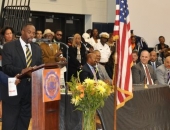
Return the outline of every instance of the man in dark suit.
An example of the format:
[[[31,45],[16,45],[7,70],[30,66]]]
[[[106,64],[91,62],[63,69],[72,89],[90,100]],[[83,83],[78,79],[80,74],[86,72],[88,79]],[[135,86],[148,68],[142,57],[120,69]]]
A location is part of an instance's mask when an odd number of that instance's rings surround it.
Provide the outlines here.
[[[159,63],[157,59],[157,55],[156,51],[151,51],[150,54],[150,61],[147,63],[149,64],[154,68],[152,69],[157,70],[155,69],[161,65],[160,61]]]
[[[40,47],[36,44],[31,42],[35,35],[35,27],[31,24],[27,24],[25,25],[24,25],[21,32],[21,36],[19,39],[5,44],[3,48],[2,57],[2,68],[5,73],[11,77],[13,77],[17,74],[22,74],[33,69],[34,66],[42,64],[42,55]],[[2,90],[3,91],[2,96],[3,112],[2,121],[3,119],[2,126],[2,130],[28,130],[28,128],[31,116],[31,73],[27,73],[21,80],[20,84],[17,85],[17,96],[8,96],[8,91],[7,87],[3,87]],[[29,56],[31,57],[28,57],[28,49],[29,51]],[[29,62],[27,61],[29,58]]]
[[[80,81],[83,82],[86,78],[95,79],[93,80],[98,80],[99,79],[99,75],[95,68],[95,67],[97,63],[96,54],[92,53],[88,53],[90,54],[87,54],[87,62],[84,66],[83,64],[82,71],[80,73]]]
[[[145,84],[143,83],[150,84],[156,84],[158,83],[155,71],[154,70],[151,65],[148,64],[149,58],[150,60],[150,55],[148,51],[145,50],[141,52],[140,61],[139,63],[132,67],[132,72],[133,84]]]

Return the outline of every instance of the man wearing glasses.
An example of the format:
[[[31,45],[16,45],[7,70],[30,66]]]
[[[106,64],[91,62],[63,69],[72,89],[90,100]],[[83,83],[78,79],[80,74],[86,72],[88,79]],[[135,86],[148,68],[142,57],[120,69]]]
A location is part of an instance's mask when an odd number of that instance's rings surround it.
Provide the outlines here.
[[[56,30],[55,33],[53,41],[54,42],[58,45],[60,51],[61,49],[63,56],[63,57],[67,57],[66,54],[67,51],[66,44],[62,42],[62,36],[63,34],[61,30]]]

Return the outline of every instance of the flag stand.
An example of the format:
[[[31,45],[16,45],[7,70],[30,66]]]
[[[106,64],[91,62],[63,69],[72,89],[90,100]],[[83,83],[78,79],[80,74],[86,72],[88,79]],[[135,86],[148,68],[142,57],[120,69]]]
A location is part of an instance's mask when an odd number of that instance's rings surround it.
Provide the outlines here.
[[[117,123],[117,112],[116,114],[117,106],[117,41],[116,39],[115,49],[115,53],[113,59],[114,63],[113,74],[113,79],[114,93],[114,124],[113,122],[114,126],[114,130],[116,130],[117,126],[116,127]]]

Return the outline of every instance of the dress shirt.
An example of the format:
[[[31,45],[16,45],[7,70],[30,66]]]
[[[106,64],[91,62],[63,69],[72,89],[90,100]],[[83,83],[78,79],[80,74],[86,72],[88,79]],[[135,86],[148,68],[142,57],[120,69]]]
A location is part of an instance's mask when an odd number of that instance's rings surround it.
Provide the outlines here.
[[[146,71],[145,66],[142,62],[143,69],[144,67],[145,75],[146,75]],[[150,71],[149,74],[151,78],[152,84],[154,84],[153,80],[150,74]],[[145,84],[149,84],[149,81],[147,76],[146,76],[147,80],[147,83]],[[149,69],[146,63],[146,66],[148,69],[149,72]]]
[[[32,52],[30,43],[26,44],[22,39],[20,36],[20,39],[19,39],[24,52],[25,56],[26,59],[26,47],[27,49],[26,45],[28,45],[28,47],[32,55]]]

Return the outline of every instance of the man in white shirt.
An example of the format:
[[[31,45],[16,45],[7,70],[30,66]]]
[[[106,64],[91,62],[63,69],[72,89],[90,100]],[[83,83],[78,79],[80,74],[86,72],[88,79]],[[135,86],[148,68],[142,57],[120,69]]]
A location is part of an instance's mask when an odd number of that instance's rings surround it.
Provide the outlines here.
[[[99,50],[101,54],[101,56],[100,63],[103,64],[107,63],[109,58],[111,54],[111,52],[109,46],[106,44],[108,40],[109,36],[109,34],[105,32],[103,32],[99,35],[100,37],[100,42],[97,44],[95,44],[94,49],[95,50]]]

